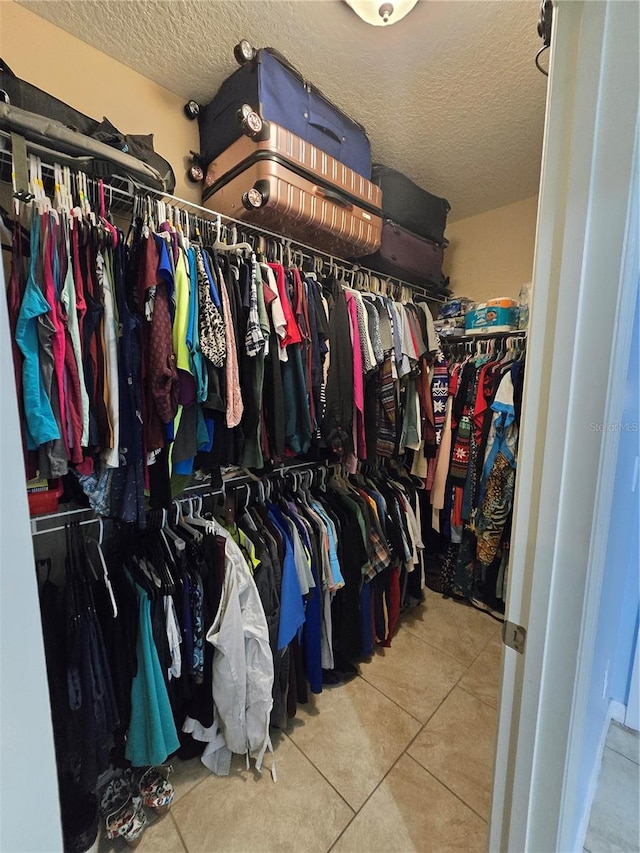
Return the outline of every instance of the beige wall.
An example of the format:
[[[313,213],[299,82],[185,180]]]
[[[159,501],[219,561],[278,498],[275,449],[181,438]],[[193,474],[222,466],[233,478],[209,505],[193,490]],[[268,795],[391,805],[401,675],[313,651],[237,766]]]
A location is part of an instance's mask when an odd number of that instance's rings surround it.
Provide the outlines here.
[[[182,109],[185,99],[167,90],[20,6],[11,0],[0,0],[0,55],[17,75],[98,120],[105,116],[124,133],[153,133],[155,150],[172,164],[176,177],[176,195],[196,202],[200,201],[200,188],[185,180],[185,157],[199,146],[197,122],[190,122],[184,115]]]
[[[468,296],[479,303],[493,297],[510,296],[517,298],[522,284],[531,281],[532,276],[537,206],[537,195],[518,202],[449,224],[445,233],[451,243],[445,252],[445,274],[450,276],[453,293],[460,296]]]

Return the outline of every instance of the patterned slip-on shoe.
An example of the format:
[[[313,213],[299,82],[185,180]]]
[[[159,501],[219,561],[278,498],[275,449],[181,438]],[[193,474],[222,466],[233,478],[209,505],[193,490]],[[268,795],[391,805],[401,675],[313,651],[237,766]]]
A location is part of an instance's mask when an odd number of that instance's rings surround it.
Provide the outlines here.
[[[147,818],[143,808],[141,798],[129,796],[128,800],[118,808],[105,816],[105,826],[108,838],[113,839],[120,837],[124,839],[130,847],[136,847],[140,842],[147,823]]]
[[[145,806],[154,810],[157,815],[163,815],[168,811],[174,796],[174,789],[167,777],[172,768],[173,767],[151,767],[144,769],[138,781],[138,788]]]

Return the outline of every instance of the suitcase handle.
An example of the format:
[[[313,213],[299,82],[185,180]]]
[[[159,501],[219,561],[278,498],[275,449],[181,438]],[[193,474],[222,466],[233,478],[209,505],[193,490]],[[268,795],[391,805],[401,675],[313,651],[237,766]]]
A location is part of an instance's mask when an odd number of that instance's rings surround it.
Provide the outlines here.
[[[321,131],[321,132],[335,140],[338,144],[343,145],[343,138],[333,129],[324,124],[317,121],[309,120],[309,125]]]
[[[268,47],[256,50],[256,55],[253,60],[260,63],[260,57],[261,51],[265,51],[275,59],[292,74],[300,80],[309,92],[313,92],[333,108],[337,106],[321,91],[317,87],[306,80],[296,67],[291,64],[278,50]],[[363,125],[344,112],[342,113],[358,128],[366,135],[366,131]]]
[[[353,209],[353,204],[346,199],[339,193],[318,186],[314,186],[314,194],[331,201],[342,207],[351,210]]]

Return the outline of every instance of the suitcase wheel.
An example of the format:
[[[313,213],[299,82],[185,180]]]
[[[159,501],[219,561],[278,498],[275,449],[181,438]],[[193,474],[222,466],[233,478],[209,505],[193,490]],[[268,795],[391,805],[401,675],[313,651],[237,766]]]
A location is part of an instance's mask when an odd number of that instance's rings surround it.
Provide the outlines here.
[[[199,153],[195,151],[191,150],[190,153],[192,155],[191,164],[187,171],[187,178],[195,184],[204,180],[204,167],[205,165]]]
[[[264,123],[260,115],[248,105],[244,103],[239,112],[239,116],[242,132],[249,137],[254,138],[261,134],[263,129]]]
[[[198,103],[193,100],[189,100],[183,107],[184,112],[187,118],[191,120],[195,120],[198,116],[200,111],[200,107]]]
[[[263,195],[260,190],[253,187],[242,196],[242,203],[246,210],[251,210],[258,209],[263,205],[264,199]]]
[[[256,51],[247,39],[242,39],[234,48],[234,56],[239,65],[244,65],[253,60],[256,55]]]
[[[270,185],[268,180],[265,179],[257,181],[251,189],[242,196],[242,205],[248,210],[253,210],[258,209],[268,202],[270,195]]]
[[[187,175],[188,179],[194,183],[198,183],[204,180],[204,172],[201,166],[197,164],[193,164],[188,170]]]

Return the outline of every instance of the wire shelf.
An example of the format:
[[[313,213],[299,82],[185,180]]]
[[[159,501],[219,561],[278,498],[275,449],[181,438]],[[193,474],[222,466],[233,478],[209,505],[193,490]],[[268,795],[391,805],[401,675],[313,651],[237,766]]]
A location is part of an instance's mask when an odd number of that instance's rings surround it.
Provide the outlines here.
[[[194,482],[173,499],[180,502],[199,496],[225,495],[228,487],[233,489],[237,486],[251,486],[252,483],[277,478],[283,479],[292,474],[322,469],[327,467],[325,462],[301,462],[282,464],[264,472],[259,476],[234,465],[222,470],[222,485],[218,488],[208,481]],[[82,526],[103,522],[108,523],[118,521],[108,516],[102,516],[89,507],[73,507],[69,504],[55,512],[34,516],[30,519],[32,536],[61,532],[69,523],[77,523]]]
[[[497,338],[520,337],[526,337],[527,330],[514,329],[507,331],[491,331],[472,333],[468,333],[464,335],[444,335],[438,332],[441,344],[454,344],[460,342],[464,343],[487,339]]]
[[[148,197],[162,201],[212,226],[219,224],[236,228],[238,232],[277,241],[281,245],[292,250],[308,259],[321,259],[331,267],[353,276],[360,272],[406,289],[427,301],[442,304],[447,301],[445,296],[434,292],[428,287],[415,284],[394,276],[385,275],[359,264],[357,260],[353,261],[337,257],[279,233],[218,213],[195,203],[142,185],[127,177],[113,176],[103,179],[110,211],[113,216],[131,216],[137,199]],[[53,196],[54,176],[53,163],[48,160],[53,157],[49,149],[27,140],[27,149],[41,158],[45,190]],[[10,146],[10,135],[5,131],[0,130],[0,181],[11,184],[12,160]],[[73,168],[74,157],[56,154],[55,161]]]

